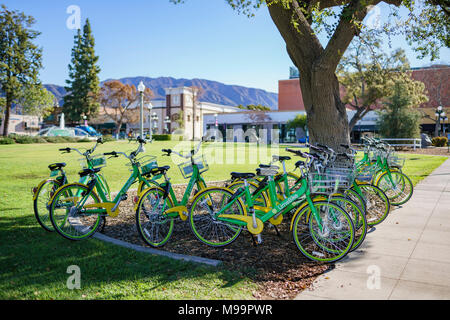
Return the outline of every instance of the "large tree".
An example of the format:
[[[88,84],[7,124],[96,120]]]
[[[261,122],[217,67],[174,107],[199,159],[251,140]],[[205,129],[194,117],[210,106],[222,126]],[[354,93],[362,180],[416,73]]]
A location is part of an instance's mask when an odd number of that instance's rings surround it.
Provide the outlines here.
[[[99,57],[95,55],[95,41],[93,36],[88,18],[83,28],[83,35],[79,29],[74,38],[74,46],[72,50],[72,59],[69,68],[69,79],[66,81],[67,85],[66,89],[68,93],[64,98],[63,111],[70,122],[77,122],[81,120],[84,115],[90,118],[94,116],[98,113],[99,105],[98,101],[99,85],[99,80],[98,76],[100,69],[97,64]]]
[[[360,34],[363,20],[374,5],[384,2],[395,7],[406,6],[410,11],[410,16],[417,16],[415,2],[408,0],[311,0],[307,1],[293,0],[225,0],[235,9],[251,16],[253,8],[258,8],[266,4],[272,19],[285,42],[288,54],[293,62],[300,72],[300,84],[305,108],[308,115],[308,125],[311,141],[315,143],[323,143],[337,148],[342,143],[349,144],[349,131],[348,120],[345,105],[340,98],[339,83],[335,73],[341,58],[354,37]],[[448,45],[443,38],[428,32],[429,27],[424,20],[411,20],[403,27],[403,31],[421,27],[423,32],[408,33],[410,41],[416,43],[424,37],[433,37],[438,39],[434,42],[428,41],[431,46]],[[436,9],[443,18],[437,22],[444,26],[448,23],[446,1],[434,0],[425,0],[426,8]],[[329,38],[328,42],[324,47],[319,40],[318,33],[322,30],[327,31]],[[423,11],[419,12],[426,16],[432,13]],[[176,3],[184,0],[170,0]],[[384,30],[390,29],[383,25]]]
[[[39,84],[39,70],[42,66],[42,49],[32,42],[41,34],[30,27],[36,22],[32,16],[28,16],[21,12],[8,10],[6,6],[2,5],[0,13],[0,89],[5,101],[5,110],[3,135],[6,136],[8,132],[10,114],[12,105],[21,97],[26,86]]]
[[[345,92],[342,101],[352,108],[356,111],[349,123],[349,129],[352,130],[356,123],[364,117],[368,112],[382,107],[382,99],[393,95],[394,84],[401,82],[402,84],[411,95],[411,100],[414,105],[419,105],[429,100],[428,99],[425,92],[425,87],[423,83],[412,78],[409,64],[403,49],[398,49],[389,54],[384,51],[382,47],[382,43],[377,35],[373,32],[366,32],[360,39],[355,38],[339,64],[337,72],[340,82]]]
[[[118,135],[123,124],[126,123],[137,123],[140,117],[139,110],[136,105],[140,98],[140,93],[134,85],[126,85],[117,80],[113,80],[104,83],[99,92],[99,102],[105,114],[109,119],[113,120],[116,125],[116,129],[115,134]],[[144,101],[149,102],[154,93],[147,87],[144,92]]]

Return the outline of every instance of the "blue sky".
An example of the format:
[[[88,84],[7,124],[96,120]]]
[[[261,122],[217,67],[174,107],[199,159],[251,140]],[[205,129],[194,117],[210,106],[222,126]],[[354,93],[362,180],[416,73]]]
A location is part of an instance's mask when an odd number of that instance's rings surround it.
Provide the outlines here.
[[[66,11],[71,4],[80,7],[82,24],[86,18],[90,19],[96,43],[96,52],[100,57],[99,64],[101,68],[100,80],[133,76],[147,76],[151,77],[168,76],[179,78],[200,78],[218,81],[225,83],[264,89],[273,92],[278,92],[278,80],[288,78],[291,62],[285,51],[285,45],[265,7],[256,12],[256,17],[250,19],[233,11],[223,0],[186,0],[185,4],[175,5],[166,0],[17,0],[2,0],[1,3],[12,9],[17,9],[35,17],[37,21],[34,28],[42,33],[37,42],[43,47],[43,60],[44,68],[41,72],[41,78],[44,83],[63,85],[68,73],[67,66],[70,61],[70,56],[75,30],[67,29],[66,22],[70,15]],[[393,43],[397,46],[406,49],[411,65],[415,67],[429,64],[430,60],[418,60],[402,39],[394,39]],[[450,51],[446,49],[441,51],[440,61],[450,62]],[[385,6],[381,6],[381,13],[386,10]]]

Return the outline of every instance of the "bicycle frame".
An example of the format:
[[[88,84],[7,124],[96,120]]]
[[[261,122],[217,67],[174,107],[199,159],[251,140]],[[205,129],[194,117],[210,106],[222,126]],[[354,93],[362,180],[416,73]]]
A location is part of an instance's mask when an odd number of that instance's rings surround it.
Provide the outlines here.
[[[313,203],[313,202],[306,178],[301,178],[301,187],[287,198],[282,201],[277,200],[274,180],[269,178],[269,193],[275,205],[265,210],[260,210],[254,207],[253,197],[246,182],[244,189],[236,191],[232,200],[225,205],[216,213],[216,217],[218,220],[242,226],[247,226],[250,232],[257,234],[261,232],[263,228],[252,228],[252,223],[256,220],[260,220],[263,224],[271,219],[276,219],[281,215],[297,207],[300,202],[305,202],[310,206],[313,216],[317,220],[320,230],[322,230],[322,221]],[[233,214],[224,214],[234,203],[236,201],[244,195],[245,197],[245,204],[249,212],[253,216],[245,216]]]

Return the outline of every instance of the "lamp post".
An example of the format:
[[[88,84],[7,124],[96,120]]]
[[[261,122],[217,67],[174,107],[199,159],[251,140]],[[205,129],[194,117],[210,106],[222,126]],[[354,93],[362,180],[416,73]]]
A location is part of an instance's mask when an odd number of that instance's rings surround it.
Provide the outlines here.
[[[137,88],[140,94],[140,129],[139,127],[140,136],[141,138],[145,137],[143,135],[143,128],[144,116],[143,111],[144,97],[143,93],[144,93],[146,87],[142,81],[141,80]]]
[[[153,112],[152,117],[151,115],[151,119],[153,123],[153,130],[152,128],[151,132],[155,129],[157,128],[157,122],[159,118],[157,114],[155,113],[157,112]]]
[[[153,106],[151,103],[152,102],[149,102],[147,107],[148,107],[149,114],[148,118],[149,124],[149,129],[150,141],[152,141],[152,126],[151,117]]]
[[[85,126],[89,125],[87,123],[87,117],[85,114],[83,117],[84,122],[84,126]]]
[[[443,119],[443,134],[445,137],[446,133],[446,126],[445,122],[447,121],[448,124],[448,118],[446,115]]]
[[[440,136],[441,123],[441,119],[444,119],[446,116],[445,112],[442,107],[443,106],[438,106],[435,111],[436,119],[437,121],[436,125],[435,134],[436,136]]]
[[[166,133],[169,134],[169,125],[171,122],[171,121],[169,116],[166,116],[164,120],[165,128]]]
[[[216,113],[214,114],[215,120],[215,136],[217,135],[218,127],[218,114]]]

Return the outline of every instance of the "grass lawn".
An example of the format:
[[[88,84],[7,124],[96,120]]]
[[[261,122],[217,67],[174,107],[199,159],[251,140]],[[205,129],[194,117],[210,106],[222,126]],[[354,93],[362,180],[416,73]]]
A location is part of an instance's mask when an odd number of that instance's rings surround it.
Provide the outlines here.
[[[80,169],[78,154],[60,154],[57,150],[64,147],[86,148],[93,144],[87,143],[74,144],[0,145],[0,299],[253,299],[252,292],[259,287],[246,276],[247,270],[215,268],[172,260],[158,256],[152,256],[101,242],[95,239],[79,242],[70,242],[56,234],[43,231],[35,220],[32,208],[31,189],[50,173],[46,165],[55,162],[66,162],[69,179],[73,181],[78,179],[77,173]],[[267,162],[270,152],[243,144],[233,144],[219,148],[207,143],[203,152],[208,155],[209,170],[203,175],[207,181],[227,179],[231,171],[253,171],[259,162]],[[408,154],[405,171],[416,184],[444,161],[446,157]],[[177,142],[155,142],[146,146],[146,154],[158,156],[158,164],[171,166],[169,173],[174,183],[185,182],[174,162],[181,160],[176,157],[162,157],[161,148],[177,148]],[[129,175],[126,158],[108,159],[108,165],[103,171],[113,191],[118,191]],[[81,271],[81,290],[69,290],[66,285],[69,275],[66,271],[70,265],[78,265]],[[96,153],[112,151],[132,151],[137,145],[127,142],[112,142],[99,146]],[[281,148],[271,152],[284,155],[289,154]],[[227,159],[237,159],[243,163],[227,163]],[[293,169],[292,160],[287,169]]]

